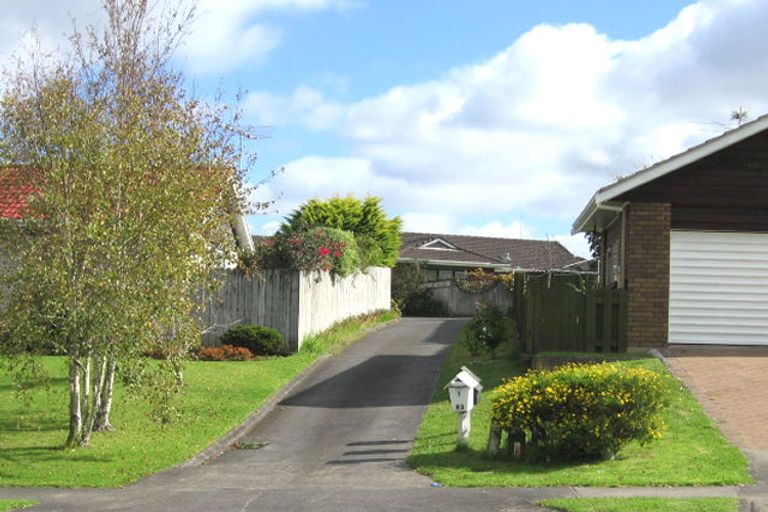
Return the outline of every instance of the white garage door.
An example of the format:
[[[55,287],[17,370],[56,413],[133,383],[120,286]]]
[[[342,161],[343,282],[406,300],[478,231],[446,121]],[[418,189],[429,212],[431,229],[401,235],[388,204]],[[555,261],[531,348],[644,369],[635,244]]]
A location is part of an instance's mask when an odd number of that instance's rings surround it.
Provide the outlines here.
[[[670,285],[669,306],[669,343],[695,344],[768,345],[768,234],[703,232],[697,231],[671,231]]]

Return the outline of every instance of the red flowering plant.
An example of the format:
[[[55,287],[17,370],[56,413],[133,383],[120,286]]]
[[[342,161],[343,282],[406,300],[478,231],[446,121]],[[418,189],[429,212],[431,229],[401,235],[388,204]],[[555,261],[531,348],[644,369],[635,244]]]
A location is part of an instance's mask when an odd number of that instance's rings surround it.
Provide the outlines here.
[[[275,235],[271,240],[259,243],[253,256],[241,259],[241,267],[247,274],[257,268],[288,268],[311,272],[326,272],[343,277],[361,270],[360,258],[354,236],[346,231],[333,228],[315,228],[303,232]]]

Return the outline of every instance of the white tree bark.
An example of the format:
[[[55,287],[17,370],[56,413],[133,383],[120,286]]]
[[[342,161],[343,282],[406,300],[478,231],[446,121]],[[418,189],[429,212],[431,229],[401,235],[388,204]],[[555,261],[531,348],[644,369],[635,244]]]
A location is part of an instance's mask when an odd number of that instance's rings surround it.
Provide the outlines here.
[[[101,391],[101,397],[100,406],[97,412],[96,423],[93,430],[100,432],[114,429],[110,422],[110,416],[113,397],[113,391],[116,367],[116,357],[110,356],[107,364],[106,373],[104,381],[104,385]]]
[[[81,405],[81,362],[75,357],[70,358],[69,380],[70,402],[70,412],[69,433],[66,445],[70,447],[79,446],[81,441],[82,422]]]

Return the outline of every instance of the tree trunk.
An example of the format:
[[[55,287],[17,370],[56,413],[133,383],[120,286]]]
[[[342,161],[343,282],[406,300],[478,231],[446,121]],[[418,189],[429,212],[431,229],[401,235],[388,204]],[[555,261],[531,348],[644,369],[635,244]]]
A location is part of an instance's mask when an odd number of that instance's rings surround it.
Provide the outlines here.
[[[114,429],[110,422],[109,418],[111,410],[116,366],[116,357],[110,356],[108,362],[104,381],[104,385],[101,391],[100,407],[98,408],[94,430],[100,432]]]
[[[91,411],[90,403],[91,401],[91,369],[92,361],[90,351],[85,358],[85,366],[82,373],[81,396],[81,414],[82,418],[81,425],[81,432],[82,430],[82,426],[87,424],[91,418],[89,418]],[[81,433],[81,445],[82,443],[82,431]]]
[[[96,419],[101,407],[102,392],[104,385],[107,367],[107,360],[106,356],[102,356],[95,361],[95,374],[93,377],[92,401],[86,405],[89,409],[87,419],[84,423],[81,443],[82,447],[88,445],[95,425]]]
[[[69,425],[69,433],[66,445],[68,447],[75,447],[80,446],[81,440],[82,425],[81,402],[81,362],[75,357],[70,358],[69,380],[70,402]]]

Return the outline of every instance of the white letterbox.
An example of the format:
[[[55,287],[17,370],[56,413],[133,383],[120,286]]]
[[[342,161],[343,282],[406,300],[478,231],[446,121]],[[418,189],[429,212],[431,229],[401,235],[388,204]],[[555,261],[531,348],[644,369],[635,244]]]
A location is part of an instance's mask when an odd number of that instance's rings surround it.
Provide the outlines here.
[[[471,411],[478,402],[483,388],[478,377],[468,369],[466,367],[462,367],[460,372],[453,378],[447,386],[448,388],[451,405],[455,412],[464,413]]]

